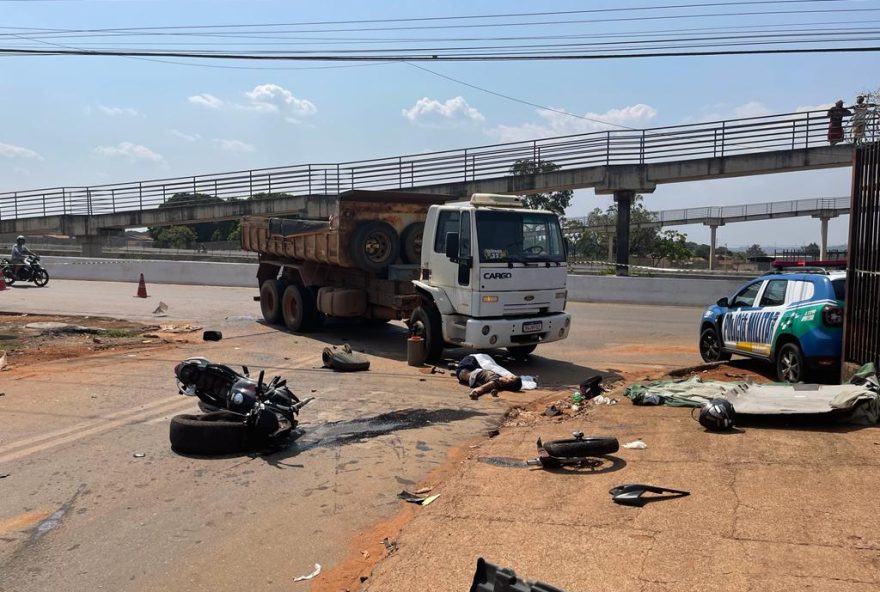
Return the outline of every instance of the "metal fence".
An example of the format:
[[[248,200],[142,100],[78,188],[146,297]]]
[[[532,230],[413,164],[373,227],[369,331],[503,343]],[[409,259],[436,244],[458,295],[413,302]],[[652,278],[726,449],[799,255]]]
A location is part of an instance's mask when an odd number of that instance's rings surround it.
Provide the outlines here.
[[[853,173],[853,190],[850,217],[849,256],[844,328],[844,363],[861,364],[869,362],[880,363],[880,142],[859,147],[856,151]]]
[[[98,214],[157,208],[176,194],[202,193],[227,200],[248,198],[259,193],[307,195],[335,195],[350,189],[406,189],[508,176],[517,160],[549,160],[564,169],[606,165],[639,164],[736,155],[768,151],[810,148],[825,145],[828,121],[824,111],[812,111],[734,120],[661,127],[642,130],[613,130],[429,153],[329,164],[310,164],[217,174],[82,187],[63,187],[0,193],[0,219],[33,217],[62,214]]]

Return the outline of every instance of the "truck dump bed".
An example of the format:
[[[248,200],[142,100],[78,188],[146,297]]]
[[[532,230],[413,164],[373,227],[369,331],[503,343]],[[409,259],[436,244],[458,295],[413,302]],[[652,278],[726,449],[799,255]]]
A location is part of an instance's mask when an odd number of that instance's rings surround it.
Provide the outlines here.
[[[293,260],[299,262],[312,262],[348,268],[357,267],[352,257],[350,247],[355,230],[364,222],[382,221],[392,226],[399,236],[411,223],[424,222],[429,206],[457,199],[452,196],[391,191],[369,191],[353,190],[339,195],[337,212],[328,221],[292,220],[278,218],[246,217],[241,222],[241,245],[243,250],[256,252],[268,258]]]

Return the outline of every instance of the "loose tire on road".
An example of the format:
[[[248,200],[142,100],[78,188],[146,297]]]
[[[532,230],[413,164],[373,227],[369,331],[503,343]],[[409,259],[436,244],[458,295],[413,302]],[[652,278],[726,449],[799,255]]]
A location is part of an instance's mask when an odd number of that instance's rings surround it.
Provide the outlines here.
[[[701,357],[706,362],[710,362],[727,361],[731,359],[731,354],[723,351],[722,344],[717,331],[714,327],[707,327],[701,333],[699,343],[699,349]]]
[[[415,335],[421,336],[424,341],[424,352],[425,358],[422,363],[435,360],[441,357],[443,350],[443,340],[440,314],[435,305],[432,303],[425,302],[422,306],[417,307],[413,312],[410,321],[410,330]]]
[[[401,257],[404,263],[413,264],[419,264],[421,261],[422,241],[424,226],[424,222],[414,222],[406,227],[401,234]]]
[[[282,308],[282,297],[285,285],[282,281],[275,279],[271,279],[263,282],[260,288],[260,303],[262,314],[266,322],[270,324],[278,324],[283,321]]]
[[[345,344],[342,349],[333,349],[329,347],[324,348],[322,354],[322,358],[324,366],[339,372],[352,372],[369,370],[370,362],[364,355],[352,351],[349,345]]]
[[[367,272],[381,272],[396,261],[400,252],[400,239],[392,226],[384,221],[372,221],[362,223],[354,230],[350,247],[350,254],[357,267]]]
[[[544,450],[551,456],[562,458],[577,458],[606,455],[616,453],[619,449],[619,443],[617,439],[612,437],[587,437],[580,439],[573,439],[549,441],[543,443]]]
[[[523,360],[528,358],[530,354],[534,352],[537,347],[537,344],[529,344],[531,345],[511,346],[506,348],[511,356],[518,360]]]
[[[283,322],[290,331],[299,332],[308,332],[318,328],[322,324],[323,316],[317,309],[314,292],[309,288],[300,285],[292,284],[285,288],[281,303]]]
[[[241,415],[226,411],[218,411],[201,415],[177,415],[171,419],[169,435],[172,449],[178,453],[204,455],[230,454],[254,449],[259,447],[258,439],[253,437],[251,431],[244,423]]]

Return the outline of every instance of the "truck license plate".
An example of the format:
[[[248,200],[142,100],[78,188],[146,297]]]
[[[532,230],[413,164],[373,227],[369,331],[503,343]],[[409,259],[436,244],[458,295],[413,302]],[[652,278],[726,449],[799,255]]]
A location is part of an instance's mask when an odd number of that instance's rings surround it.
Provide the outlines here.
[[[535,321],[531,322],[523,323],[522,328],[522,333],[529,333],[541,331],[543,326],[543,321]]]

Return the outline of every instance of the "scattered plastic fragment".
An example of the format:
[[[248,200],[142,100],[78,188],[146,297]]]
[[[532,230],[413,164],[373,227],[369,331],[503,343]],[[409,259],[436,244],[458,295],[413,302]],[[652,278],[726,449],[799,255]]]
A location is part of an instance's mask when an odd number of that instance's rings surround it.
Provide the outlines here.
[[[641,440],[638,439],[631,442],[622,445],[623,448],[632,449],[646,449],[648,445]]]
[[[404,490],[399,493],[397,497],[402,500],[410,503],[414,503],[419,504],[423,503],[426,498],[422,496],[416,495],[410,492]]]
[[[617,404],[617,400],[603,395],[599,395],[594,398],[589,400],[591,404],[596,405],[613,405]]]
[[[551,405],[546,408],[544,415],[550,417],[554,417],[560,415],[562,413],[555,405]]]
[[[166,313],[168,309],[168,305],[160,300],[159,304],[152,314],[157,315],[164,315],[164,313]]]
[[[421,503],[421,505],[426,506],[434,502],[440,495],[441,494],[435,494],[424,499]]]
[[[424,487],[415,491],[414,493],[418,495],[429,493],[434,488],[430,487]]]
[[[0,474],[0,479],[6,478],[10,476],[10,474],[8,473],[4,474]]]
[[[392,540],[386,537],[381,541],[385,547],[387,552],[391,554],[397,550],[398,548],[396,541]]]
[[[315,562],[314,566],[314,570],[309,574],[295,577],[293,580],[295,582],[310,580],[320,574],[321,570],[321,565]]]
[[[135,458],[143,458],[146,456],[145,453],[134,453],[133,456]]]

